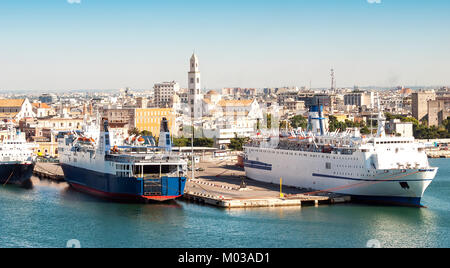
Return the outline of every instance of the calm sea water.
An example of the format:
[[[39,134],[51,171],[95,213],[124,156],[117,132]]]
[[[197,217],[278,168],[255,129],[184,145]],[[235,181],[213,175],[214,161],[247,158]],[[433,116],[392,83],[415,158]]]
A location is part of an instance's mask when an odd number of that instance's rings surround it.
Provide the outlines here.
[[[0,247],[65,247],[68,240],[78,239],[83,247],[253,247],[365,247],[368,241],[375,239],[379,241],[383,247],[450,247],[450,196],[450,161],[443,159],[431,160],[432,165],[441,167],[438,176],[428,190],[423,200],[426,209],[357,205],[352,204],[301,208],[285,208],[225,210],[177,201],[170,204],[160,205],[119,204],[100,200],[71,190],[64,184],[59,185],[35,180],[35,187],[30,190],[10,186],[0,187]]]

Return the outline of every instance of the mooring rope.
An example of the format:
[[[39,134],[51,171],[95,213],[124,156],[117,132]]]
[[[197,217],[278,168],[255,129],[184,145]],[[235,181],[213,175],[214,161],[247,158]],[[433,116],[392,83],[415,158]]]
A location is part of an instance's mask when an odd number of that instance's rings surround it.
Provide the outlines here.
[[[14,168],[10,175],[6,181],[3,185],[4,188],[5,186],[9,181],[10,180],[14,173],[15,169]]]

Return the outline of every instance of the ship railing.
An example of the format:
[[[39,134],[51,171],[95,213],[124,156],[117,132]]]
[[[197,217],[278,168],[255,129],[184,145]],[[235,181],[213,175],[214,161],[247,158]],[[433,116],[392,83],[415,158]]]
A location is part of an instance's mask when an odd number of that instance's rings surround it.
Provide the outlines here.
[[[173,172],[171,173],[152,174],[144,174],[143,176],[138,174],[134,176],[137,178],[141,178],[145,181],[152,180],[158,180],[162,178],[163,177],[179,177],[179,176],[178,172]]]
[[[169,151],[168,152],[162,151],[143,151],[139,152],[133,151],[120,150],[118,151],[112,151],[108,154],[113,155],[124,155],[143,156],[159,156],[163,157],[168,156],[179,156],[179,153],[177,153]]]
[[[106,156],[105,154],[105,159],[111,161],[123,162],[144,163],[170,163],[176,161],[181,161],[181,157],[177,155],[140,155],[118,154],[107,154]]]
[[[292,151],[309,152],[335,154],[352,155],[356,150],[357,149],[346,147],[341,147],[327,146],[321,145],[317,146],[317,147],[312,144],[296,145],[293,144],[289,145],[284,144],[278,146],[277,149],[284,150]]]

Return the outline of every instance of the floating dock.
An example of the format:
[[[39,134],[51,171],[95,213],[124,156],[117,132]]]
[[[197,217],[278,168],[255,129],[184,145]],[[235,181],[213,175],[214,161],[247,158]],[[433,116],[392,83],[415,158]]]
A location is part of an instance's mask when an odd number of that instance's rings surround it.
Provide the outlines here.
[[[190,201],[214,206],[224,208],[241,208],[264,207],[313,206],[351,202],[350,196],[341,196],[330,193],[322,193],[319,195],[305,195],[312,190],[289,187],[281,187],[278,185],[254,181],[245,178],[245,173],[243,169],[234,165],[234,162],[212,162],[199,164],[203,172],[196,172],[196,179],[188,179],[184,199]]]
[[[64,182],[65,180],[63,171],[61,167],[58,163],[55,163],[37,162],[33,172],[33,175],[41,179],[45,179],[57,182]]]

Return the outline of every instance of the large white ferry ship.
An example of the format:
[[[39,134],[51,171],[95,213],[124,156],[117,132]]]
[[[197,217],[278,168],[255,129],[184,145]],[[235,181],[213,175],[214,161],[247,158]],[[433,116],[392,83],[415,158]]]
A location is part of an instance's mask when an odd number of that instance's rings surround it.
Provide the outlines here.
[[[286,137],[276,137],[256,138],[244,147],[244,163],[247,177],[259,181],[278,184],[281,177],[285,185],[308,189],[312,189],[310,193],[329,192],[352,196],[354,200],[413,206],[421,206],[421,199],[425,191],[435,177],[439,168],[430,166],[425,150],[425,145],[414,141],[414,137],[395,137],[387,136],[385,132],[385,121],[380,111],[378,121],[378,130],[376,135],[368,136],[362,136],[357,129],[343,133],[326,133],[322,106],[314,106],[310,108],[309,119],[309,132],[298,132]]]
[[[33,144],[27,143],[24,133],[18,132],[12,124],[6,123],[2,123],[0,126],[1,137],[0,138],[0,184],[10,184],[23,185],[30,180],[33,172],[36,161],[36,157],[33,152],[34,146]]]

